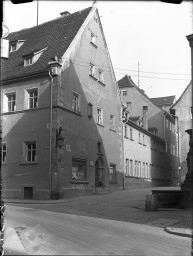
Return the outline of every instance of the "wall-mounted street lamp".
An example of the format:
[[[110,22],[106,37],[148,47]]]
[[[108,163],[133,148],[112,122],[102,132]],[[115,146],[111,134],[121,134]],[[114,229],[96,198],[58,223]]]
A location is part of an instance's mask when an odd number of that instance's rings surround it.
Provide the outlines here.
[[[63,132],[65,131],[61,129],[63,128],[60,127],[60,128],[56,130],[56,149],[57,147],[62,148],[62,147],[64,144],[65,138],[62,133]]]

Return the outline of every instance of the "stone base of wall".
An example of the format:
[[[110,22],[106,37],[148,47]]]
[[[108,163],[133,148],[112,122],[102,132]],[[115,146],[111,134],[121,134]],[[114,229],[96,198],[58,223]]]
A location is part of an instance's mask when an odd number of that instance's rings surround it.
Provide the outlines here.
[[[92,188],[83,189],[77,188],[62,188],[62,190],[61,197],[65,199],[66,198],[70,198],[82,196],[93,195],[94,191],[94,189]]]
[[[138,178],[132,177],[126,177],[124,181],[125,186],[124,184],[125,189],[130,189],[130,188],[134,189],[139,188],[146,188],[156,186],[166,186],[170,185],[170,183],[165,181],[159,180],[150,180]]]
[[[24,199],[24,190],[22,189],[3,189],[2,198],[3,199]],[[49,190],[45,189],[34,189],[33,193],[33,197],[32,199],[42,200],[46,200],[49,199]]]

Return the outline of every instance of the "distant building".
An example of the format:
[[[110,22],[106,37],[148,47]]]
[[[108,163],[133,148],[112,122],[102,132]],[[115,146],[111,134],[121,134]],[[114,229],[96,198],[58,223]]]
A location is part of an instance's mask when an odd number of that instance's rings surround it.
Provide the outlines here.
[[[135,129],[137,134],[140,132],[136,130],[142,129],[142,135],[145,131],[148,143],[148,146],[144,147],[136,146],[132,145],[124,140],[124,146],[125,152],[129,152],[133,151],[133,153],[136,157],[136,162],[138,157],[142,155],[144,160],[139,160],[141,162],[143,161],[149,165],[151,164],[151,169],[152,177],[162,177],[162,182],[164,182],[163,176],[168,183],[168,176],[171,183],[176,184],[178,180],[178,167],[179,163],[178,152],[178,134],[175,127],[175,121],[172,115],[168,112],[154,105],[142,89],[139,88],[133,81],[130,76],[126,75],[118,81],[120,92],[121,97],[124,104],[127,109],[127,120],[131,122],[136,124]],[[159,151],[161,152],[161,155],[155,153],[156,151],[150,151],[151,143],[155,143],[154,142],[158,144]],[[155,174],[152,172],[160,172],[160,174]],[[144,154],[147,155],[144,159]],[[147,163],[145,159],[147,156]],[[164,150],[162,149],[164,144]],[[167,175],[163,175],[164,172]]]
[[[154,105],[155,105],[160,108],[169,112],[169,110],[171,107],[176,101],[176,96],[174,95],[172,96],[158,97],[154,98],[150,98],[150,99]]]
[[[191,110],[192,102],[191,104],[192,87],[192,83],[190,82],[178,100],[173,104],[171,108],[171,112],[174,116],[175,117],[176,127],[178,127],[179,131],[179,148],[180,166],[182,167],[181,172],[181,177],[182,181],[183,181],[187,172],[187,154],[189,150],[189,135],[184,130],[191,129],[192,125],[192,119]]]
[[[10,48],[9,60],[2,61],[1,113],[3,136],[1,149],[3,165],[3,197],[10,198],[32,198],[43,199],[65,197],[90,193],[97,187],[107,187],[111,184],[122,184],[122,137],[121,104],[117,85],[97,8],[93,5],[93,8],[88,8],[72,14],[67,12],[61,13],[61,17],[34,27],[9,34]]]

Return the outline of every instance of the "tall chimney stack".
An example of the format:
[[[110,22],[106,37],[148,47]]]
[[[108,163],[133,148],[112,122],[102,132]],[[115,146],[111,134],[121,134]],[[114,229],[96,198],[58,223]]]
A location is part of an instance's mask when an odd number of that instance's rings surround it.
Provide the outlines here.
[[[147,130],[148,130],[148,117],[147,119],[148,106],[143,106],[143,128]]]

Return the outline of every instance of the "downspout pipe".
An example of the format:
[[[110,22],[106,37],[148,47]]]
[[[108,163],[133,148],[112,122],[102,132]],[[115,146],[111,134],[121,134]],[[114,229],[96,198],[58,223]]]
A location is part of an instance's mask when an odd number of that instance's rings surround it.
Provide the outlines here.
[[[49,197],[51,200],[52,192],[52,105],[53,89],[53,78],[51,74],[51,70],[49,70],[50,82],[50,124],[49,129],[50,127],[49,132]]]

